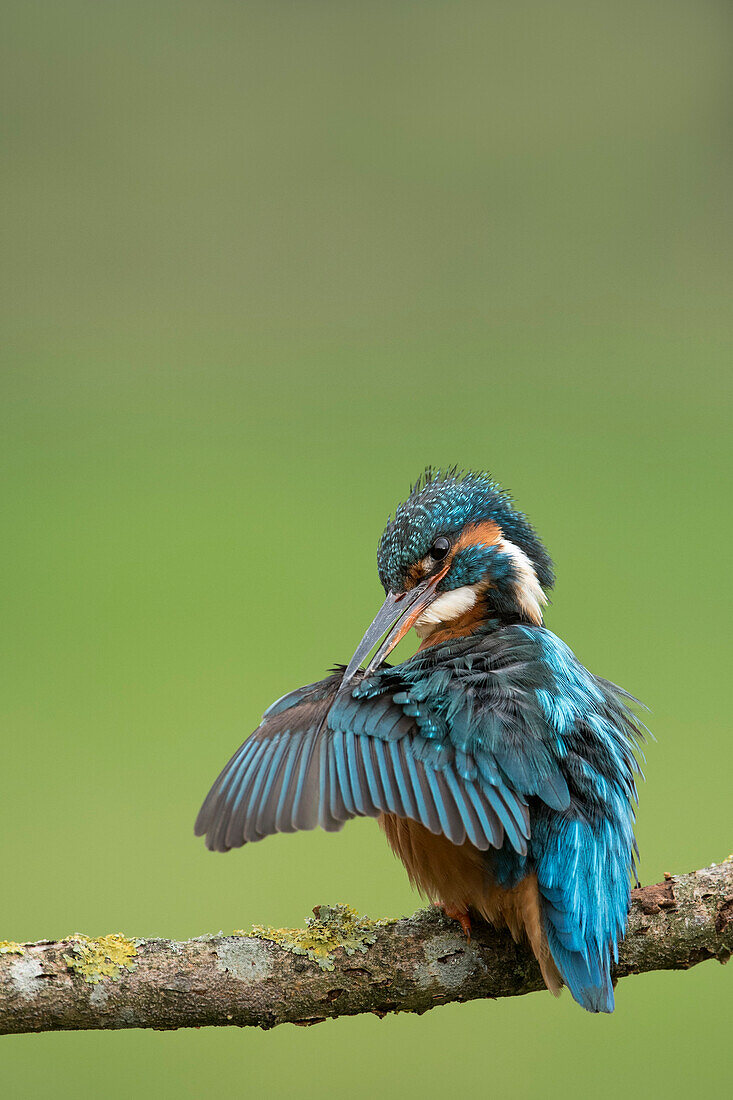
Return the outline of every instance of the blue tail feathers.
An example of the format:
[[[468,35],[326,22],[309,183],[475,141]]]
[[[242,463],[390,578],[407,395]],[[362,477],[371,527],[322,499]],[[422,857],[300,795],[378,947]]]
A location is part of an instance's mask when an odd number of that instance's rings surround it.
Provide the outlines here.
[[[533,839],[544,926],[551,954],[564,981],[576,1001],[590,1012],[613,1012],[614,1006],[611,967],[624,934],[630,898],[629,880],[630,844],[623,821],[598,821],[592,828],[588,821],[547,816],[538,826]]]
[[[566,937],[556,929],[545,909],[545,927],[551,953],[564,981],[573,997],[582,1007],[591,1012],[600,1012],[611,1013],[614,1009],[614,994],[610,972],[610,954],[606,949],[604,959],[597,955],[587,958],[582,951],[569,949],[565,944]]]

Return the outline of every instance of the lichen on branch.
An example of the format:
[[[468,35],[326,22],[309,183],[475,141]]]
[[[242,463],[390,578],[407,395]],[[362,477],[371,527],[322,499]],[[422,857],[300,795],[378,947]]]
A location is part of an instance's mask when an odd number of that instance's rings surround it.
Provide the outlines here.
[[[95,984],[106,979],[118,980],[123,968],[131,972],[135,967],[134,958],[137,953],[136,945],[118,932],[94,940],[82,934],[75,934],[70,940],[70,952],[64,955],[64,959],[69,969],[77,974],[90,984]]]
[[[235,932],[234,935],[251,936],[272,942],[296,955],[302,955],[313,961],[324,971],[331,971],[335,969],[333,957],[335,951],[342,950],[348,957],[358,952],[363,954],[376,941],[378,929],[394,921],[386,919],[376,920],[360,915],[350,906],[341,904],[334,906],[318,906],[314,908],[314,916],[306,918],[304,929],[279,929],[255,924],[249,933],[243,931]]]

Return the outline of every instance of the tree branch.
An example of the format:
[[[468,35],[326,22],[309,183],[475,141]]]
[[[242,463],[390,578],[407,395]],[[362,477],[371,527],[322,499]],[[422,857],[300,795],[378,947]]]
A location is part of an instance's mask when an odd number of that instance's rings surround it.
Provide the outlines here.
[[[266,1029],[285,1022],[305,1025],[344,1015],[406,1011],[420,1013],[443,1003],[520,995],[544,988],[538,967],[527,947],[514,944],[508,934],[480,925],[469,942],[438,910],[421,910],[408,918],[382,922],[361,918],[345,907],[319,908],[304,930],[253,930],[254,935],[206,936],[183,942],[159,939],[129,941],[118,934],[91,941],[83,937],[21,945],[0,942],[0,1034],[59,1030],[141,1028],[172,1029],[191,1026],[258,1026]],[[628,929],[615,977],[667,969],[686,969],[712,957],[724,963],[733,952],[733,857],[726,862],[634,891]]]

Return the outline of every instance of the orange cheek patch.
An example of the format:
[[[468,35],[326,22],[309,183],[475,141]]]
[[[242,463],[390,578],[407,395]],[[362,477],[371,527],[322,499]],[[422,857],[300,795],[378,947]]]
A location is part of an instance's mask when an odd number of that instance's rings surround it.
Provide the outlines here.
[[[464,529],[454,545],[454,554],[469,547],[479,545],[491,546],[497,544],[503,537],[503,533],[500,527],[494,521],[486,520]]]

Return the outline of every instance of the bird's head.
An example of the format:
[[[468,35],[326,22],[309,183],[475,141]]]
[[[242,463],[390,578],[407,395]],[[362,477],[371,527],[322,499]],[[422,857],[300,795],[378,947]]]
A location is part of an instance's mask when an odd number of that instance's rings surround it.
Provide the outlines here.
[[[379,639],[387,634],[366,671],[376,668],[413,625],[424,642],[447,631],[454,634],[467,633],[489,620],[542,624],[542,608],[547,601],[545,592],[554,582],[552,562],[525,515],[516,509],[510,497],[487,474],[450,470],[446,472],[427,470],[412,488],[408,498],[389,519],[379,543],[376,563],[387,598],[359,645],[344,675],[346,684]]]

